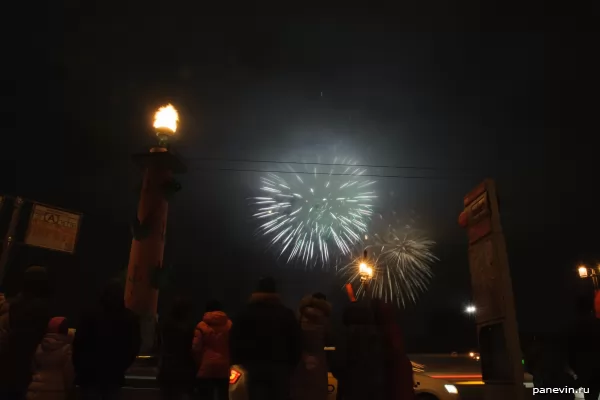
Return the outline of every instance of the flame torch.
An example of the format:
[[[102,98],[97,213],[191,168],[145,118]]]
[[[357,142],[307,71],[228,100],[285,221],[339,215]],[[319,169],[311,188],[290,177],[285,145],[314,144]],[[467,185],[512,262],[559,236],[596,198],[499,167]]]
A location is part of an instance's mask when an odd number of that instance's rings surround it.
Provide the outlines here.
[[[159,146],[163,147],[167,147],[169,139],[175,134],[179,120],[178,112],[173,105],[169,104],[159,108],[155,114],[153,127],[154,125],[159,142]]]
[[[365,291],[367,291],[371,280],[373,276],[373,268],[370,266],[368,264],[367,250],[365,249],[363,254],[363,258],[359,265],[359,272],[361,283]]]

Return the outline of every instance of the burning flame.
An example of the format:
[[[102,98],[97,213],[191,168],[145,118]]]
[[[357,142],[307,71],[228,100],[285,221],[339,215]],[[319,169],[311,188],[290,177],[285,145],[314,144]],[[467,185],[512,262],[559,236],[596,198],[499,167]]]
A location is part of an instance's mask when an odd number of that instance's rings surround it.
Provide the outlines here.
[[[369,278],[372,277],[373,273],[373,269],[366,264],[367,263],[362,262],[359,266],[359,273],[362,275],[368,276]]]
[[[159,108],[155,114],[154,123],[154,128],[161,131],[168,130],[174,133],[177,129],[177,124],[179,120],[178,113],[176,109],[170,104],[166,105],[166,106]]]

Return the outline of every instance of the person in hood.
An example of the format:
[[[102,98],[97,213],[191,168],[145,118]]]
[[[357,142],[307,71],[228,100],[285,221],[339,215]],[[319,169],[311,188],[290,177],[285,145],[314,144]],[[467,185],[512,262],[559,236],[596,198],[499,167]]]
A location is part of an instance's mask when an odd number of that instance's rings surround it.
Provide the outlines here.
[[[233,324],[223,310],[220,302],[214,300],[207,303],[206,311],[201,322],[197,324],[193,339],[192,348],[197,368],[197,390],[199,399],[213,400],[215,393],[218,400],[227,400],[229,396],[228,391],[230,368],[229,333]]]
[[[384,341],[382,333],[376,324],[374,314],[369,303],[354,301],[347,306],[343,313],[343,323],[344,327],[339,337],[335,352],[335,361],[331,371],[338,381],[338,390],[337,399],[342,400],[385,400],[384,349]]]
[[[394,311],[392,305],[379,300],[374,300],[372,304],[376,323],[379,327],[384,342],[384,351],[385,395],[385,399],[396,400],[394,399],[411,400],[415,400],[413,371],[412,364],[407,355],[402,330],[394,318]]]
[[[331,312],[331,304],[326,300],[326,296],[321,293],[316,293],[302,299],[299,308],[299,319],[302,332],[302,341],[303,349],[302,358],[294,374],[292,394],[293,400],[326,400],[328,396],[328,368],[325,347],[330,328],[329,319]]]
[[[124,289],[117,281],[112,281],[104,289],[98,307],[84,314],[77,329],[73,343],[73,363],[75,368],[76,382],[81,388],[84,398],[105,399],[112,399],[118,397],[120,389],[124,382],[124,375],[139,353],[141,341],[140,326],[138,317],[124,306]]]
[[[63,317],[54,317],[49,321],[47,332],[37,349],[33,359],[33,374],[32,381],[29,386],[26,398],[28,400],[67,400],[71,395],[74,388],[74,372],[72,362],[72,351],[71,340],[68,334],[68,327],[67,320]]]
[[[32,266],[25,271],[22,290],[16,298],[7,301],[4,305],[5,312],[0,318],[0,399],[24,399],[31,379],[31,369],[32,359],[38,345],[44,336],[50,319],[49,306],[50,287],[46,269],[38,266]]]
[[[283,305],[276,289],[275,281],[271,278],[264,278],[259,281],[257,292],[253,293],[248,304],[235,320],[230,334],[231,364],[243,366],[248,372],[249,377],[248,388],[249,400],[288,400],[290,396],[291,377],[300,359],[302,351],[301,330],[293,311]]]
[[[165,319],[160,321],[159,330],[161,348],[158,378],[162,398],[166,400],[179,400],[192,394],[193,390],[195,374],[195,367],[190,345],[193,339],[194,332],[193,307],[190,301],[184,298],[176,298],[170,312]]]

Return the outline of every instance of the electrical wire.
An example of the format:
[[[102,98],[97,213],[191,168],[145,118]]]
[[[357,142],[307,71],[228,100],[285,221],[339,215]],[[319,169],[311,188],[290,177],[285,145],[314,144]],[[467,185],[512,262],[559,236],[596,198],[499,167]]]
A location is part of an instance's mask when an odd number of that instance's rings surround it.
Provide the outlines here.
[[[299,165],[331,166],[343,166],[380,169],[398,169],[421,170],[429,170],[433,171],[440,170],[472,170],[475,168],[461,167],[463,168],[435,167],[407,166],[384,165],[362,164],[336,163],[311,162],[289,161],[262,160],[250,159],[222,158],[200,157],[196,157],[192,158],[186,158],[185,161],[210,161],[217,162],[240,163],[255,163],[276,164]]]
[[[478,176],[422,176],[400,175],[367,174],[358,175],[349,173],[310,172],[308,171],[292,171],[270,170],[235,168],[193,168],[192,171],[203,172],[239,172],[262,173],[285,174],[314,175],[346,176],[364,177],[383,178],[410,179],[435,180],[474,179],[482,177]]]

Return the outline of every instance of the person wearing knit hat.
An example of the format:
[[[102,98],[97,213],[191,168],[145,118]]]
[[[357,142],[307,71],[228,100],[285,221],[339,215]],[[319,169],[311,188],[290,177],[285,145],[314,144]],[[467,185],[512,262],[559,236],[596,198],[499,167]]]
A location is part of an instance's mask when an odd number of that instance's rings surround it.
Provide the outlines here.
[[[238,364],[247,369],[249,376],[253,377],[248,381],[248,390],[249,400],[265,400],[289,398],[291,377],[300,359],[302,352],[302,333],[298,322],[292,310],[282,304],[274,279],[266,276],[260,280],[256,292],[251,295],[249,303],[233,322],[230,334],[230,353],[232,365]]]
[[[23,277],[22,290],[16,297],[5,302],[4,306],[5,314],[0,316],[0,399],[24,398],[31,380],[31,363],[37,347],[45,335],[50,318],[49,303],[50,286],[46,269],[40,266],[32,266],[26,270]]]
[[[74,371],[72,363],[72,351],[71,340],[68,334],[68,324],[66,318],[62,317],[53,317],[48,324],[47,332],[42,341],[39,345],[33,358],[33,366],[34,370],[31,382],[29,386],[26,398],[28,400],[65,400],[69,398],[74,389]]]

